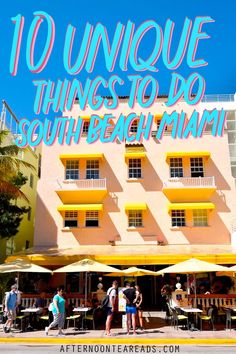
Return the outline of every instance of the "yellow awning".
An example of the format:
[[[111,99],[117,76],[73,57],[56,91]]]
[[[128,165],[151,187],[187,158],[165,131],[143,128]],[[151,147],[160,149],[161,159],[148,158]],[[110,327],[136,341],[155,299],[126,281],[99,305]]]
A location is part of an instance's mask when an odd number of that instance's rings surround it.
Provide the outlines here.
[[[91,153],[85,154],[86,153],[82,154],[60,154],[59,157],[61,160],[76,159],[103,159],[104,155],[103,153]]]
[[[163,114],[157,114],[155,115],[154,116],[154,121],[157,122],[161,120],[163,116]]]
[[[146,156],[146,152],[138,151],[133,151],[131,152],[126,152],[124,155],[126,160],[130,158],[145,158]]]
[[[63,211],[74,211],[85,210],[85,211],[89,210],[102,211],[103,209],[103,204],[65,204],[60,206],[56,209],[60,212]]]
[[[145,203],[126,203],[125,206],[125,210],[147,210],[147,204]]]
[[[84,120],[90,120],[91,116],[81,116],[81,115],[78,117]]]
[[[215,209],[215,204],[208,202],[199,202],[197,203],[172,203],[168,205],[168,211],[175,210],[186,210],[203,209],[211,210]]]
[[[191,157],[203,157],[207,159],[210,157],[210,152],[206,151],[179,151],[177,152],[167,152],[166,155],[166,159],[172,158]]]
[[[236,264],[236,252],[230,244],[222,244],[220,248],[218,244],[201,244],[189,245],[191,244],[178,245],[174,244],[170,245],[141,245],[137,247],[130,245],[115,246],[107,245],[78,245],[78,248],[73,247],[64,249],[56,247],[34,247],[23,252],[14,255],[8,256],[6,262],[14,260],[20,257],[31,262],[50,268],[53,265],[58,267],[72,263],[85,258],[91,258],[99,262],[110,265],[124,265],[128,266],[149,265],[169,265],[178,263],[191,258],[197,258],[204,261],[221,264]]]

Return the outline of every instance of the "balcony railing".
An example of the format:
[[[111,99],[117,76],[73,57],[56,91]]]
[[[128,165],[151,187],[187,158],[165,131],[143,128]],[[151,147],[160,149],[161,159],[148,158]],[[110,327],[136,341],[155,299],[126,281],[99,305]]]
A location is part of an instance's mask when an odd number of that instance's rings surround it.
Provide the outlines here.
[[[163,188],[196,188],[194,187],[203,188],[215,188],[215,180],[214,176],[210,177],[177,177],[169,178],[167,181],[163,182]]]
[[[130,144],[128,145],[130,146],[126,146],[125,151],[127,153],[145,152],[144,146],[142,145],[135,145],[135,143],[132,147],[132,143]]]
[[[89,179],[69,180],[58,181],[57,179],[58,186],[59,184],[60,189],[65,190],[63,189],[69,190],[73,189],[86,190],[102,190],[106,189],[106,178],[102,178],[104,179]]]

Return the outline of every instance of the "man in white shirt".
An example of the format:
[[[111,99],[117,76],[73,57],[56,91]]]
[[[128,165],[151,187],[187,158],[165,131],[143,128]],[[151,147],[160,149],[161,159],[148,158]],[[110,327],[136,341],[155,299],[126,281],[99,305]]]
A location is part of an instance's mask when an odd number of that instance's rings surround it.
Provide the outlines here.
[[[117,293],[118,283],[115,279],[115,281],[113,281],[112,286],[107,291],[107,295],[109,295],[109,302],[107,307],[106,308],[107,313],[106,328],[106,335],[109,336],[112,334],[110,332],[111,328],[111,324],[114,312],[115,312],[117,303]]]

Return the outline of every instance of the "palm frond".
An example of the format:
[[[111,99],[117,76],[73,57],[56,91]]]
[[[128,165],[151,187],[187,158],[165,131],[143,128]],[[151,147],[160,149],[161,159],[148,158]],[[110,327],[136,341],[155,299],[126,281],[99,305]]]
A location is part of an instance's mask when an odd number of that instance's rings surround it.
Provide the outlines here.
[[[8,162],[13,164],[18,168],[23,166],[28,168],[32,168],[30,169],[35,170],[35,167],[31,164],[17,157],[9,155],[1,155],[0,153],[0,164],[8,164]]]
[[[0,144],[1,146],[3,142],[10,133],[8,130],[1,130],[0,133]]]
[[[5,180],[0,179],[0,194],[12,195],[12,199],[15,199],[20,198],[24,200],[28,203],[29,203],[29,201],[25,194],[17,187],[11,183]]]
[[[17,146],[12,144],[13,145],[9,145],[0,147],[0,155],[16,155],[18,154],[20,150]]]

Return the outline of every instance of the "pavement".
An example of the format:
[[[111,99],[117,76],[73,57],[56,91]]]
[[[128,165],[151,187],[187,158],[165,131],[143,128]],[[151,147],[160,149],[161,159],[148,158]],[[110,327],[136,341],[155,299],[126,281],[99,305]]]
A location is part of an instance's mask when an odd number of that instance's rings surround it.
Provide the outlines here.
[[[140,344],[145,345],[154,344],[158,345],[175,344],[196,344],[219,345],[236,345],[236,328],[231,330],[225,330],[223,324],[217,325],[215,331],[209,329],[207,322],[202,331],[191,331],[184,328],[185,327],[174,328],[168,324],[161,318],[155,323],[148,324],[148,328],[143,331],[137,330],[137,335],[130,334],[129,336],[124,329],[118,328],[112,329],[112,336],[107,337],[104,330],[90,330],[82,331],[69,328],[64,331],[66,335],[62,337],[57,337],[58,330],[50,330],[49,335],[45,335],[44,331],[40,330],[21,333],[18,329],[13,329],[12,333],[6,335],[3,331],[1,324],[0,329],[0,343],[12,343],[51,344],[112,344]]]

